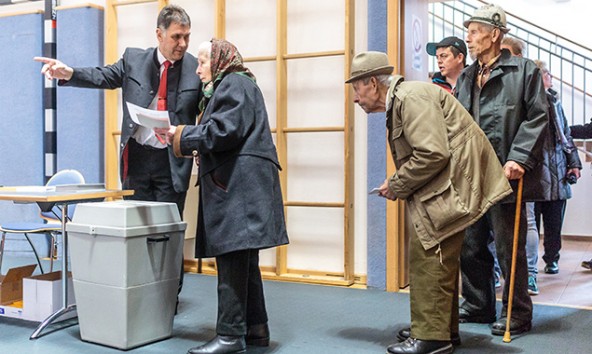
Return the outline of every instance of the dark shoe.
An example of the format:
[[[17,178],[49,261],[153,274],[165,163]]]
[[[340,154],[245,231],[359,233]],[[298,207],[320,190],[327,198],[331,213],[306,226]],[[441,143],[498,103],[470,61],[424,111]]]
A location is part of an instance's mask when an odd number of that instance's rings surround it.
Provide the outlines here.
[[[245,340],[243,336],[227,336],[217,335],[216,337],[207,343],[201,346],[189,349],[188,354],[219,354],[242,353],[246,352],[246,345]]]
[[[491,323],[495,322],[496,318],[495,314],[492,315],[474,314],[469,313],[468,311],[461,307],[460,309],[459,307],[459,323]]]
[[[407,340],[410,336],[410,328],[405,328],[397,332],[396,338],[401,342]],[[451,334],[451,343],[455,346],[459,346],[461,345],[461,341],[460,337],[458,333],[454,334]]]
[[[547,274],[557,274],[559,271],[558,262],[556,261],[548,263],[547,263],[544,269],[544,272]]]
[[[529,275],[528,280],[528,291],[529,295],[537,295],[539,294],[539,290],[537,284],[537,280],[535,276],[533,275]]]
[[[387,354],[391,353],[392,354],[445,354],[452,353],[454,349],[450,341],[437,341],[421,340],[412,338],[408,338],[408,339],[400,343],[395,344],[391,345],[387,348]]]
[[[247,345],[257,346],[261,347],[265,347],[269,346],[270,340],[270,334],[268,324],[264,323],[265,324],[252,325],[247,327],[247,333],[245,339]]]
[[[588,261],[583,261],[581,264],[582,267],[587,269],[592,270],[592,259]]]
[[[523,322],[519,322],[512,319],[510,322],[510,334],[515,335],[530,331],[532,326],[531,321]],[[507,317],[503,317],[498,321],[497,321],[492,325],[492,329],[491,331],[493,335],[497,335],[502,336],[505,334],[506,328]]]

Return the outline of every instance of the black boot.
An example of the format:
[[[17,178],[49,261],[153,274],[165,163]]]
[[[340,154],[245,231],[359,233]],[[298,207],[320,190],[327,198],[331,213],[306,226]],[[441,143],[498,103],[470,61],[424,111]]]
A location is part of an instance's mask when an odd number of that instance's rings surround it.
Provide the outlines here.
[[[207,343],[201,346],[189,349],[188,354],[221,354],[242,353],[246,352],[246,345],[245,340],[243,336],[226,336],[218,335]]]
[[[247,345],[265,347],[269,346],[270,338],[269,326],[265,322],[264,324],[252,325],[247,327],[247,333],[245,339]]]
[[[448,354],[453,352],[454,348],[450,341],[442,341],[422,340],[411,338],[409,338],[403,342],[391,345],[387,349],[387,354]]]
[[[401,330],[397,333],[397,339],[401,342],[407,340],[410,336],[410,330],[412,330],[408,327]],[[459,346],[461,345],[461,341],[460,337],[458,333],[454,334],[451,334],[451,343],[455,346]]]

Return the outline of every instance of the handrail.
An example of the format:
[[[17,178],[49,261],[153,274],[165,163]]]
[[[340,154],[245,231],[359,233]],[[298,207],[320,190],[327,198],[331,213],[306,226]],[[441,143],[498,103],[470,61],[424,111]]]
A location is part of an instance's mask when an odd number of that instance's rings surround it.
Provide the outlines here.
[[[527,47],[530,59],[540,59],[546,62],[557,86],[554,88],[560,93],[566,117],[570,117],[571,124],[582,124],[586,122],[589,114],[592,110],[592,54],[591,49],[506,11],[507,24],[512,30],[510,35],[523,41]],[[445,37],[462,33],[463,40],[467,31],[463,25],[463,21],[471,16],[476,8],[489,3],[482,0],[454,0],[446,2],[435,2],[430,4],[429,15],[431,29],[428,33],[430,42],[438,41]],[[431,63],[433,68],[436,68],[435,57]]]

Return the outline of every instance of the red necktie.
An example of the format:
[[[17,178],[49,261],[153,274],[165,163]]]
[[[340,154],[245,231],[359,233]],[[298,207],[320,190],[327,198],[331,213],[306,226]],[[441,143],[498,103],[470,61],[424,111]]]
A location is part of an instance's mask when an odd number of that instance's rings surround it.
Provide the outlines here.
[[[164,70],[161,75],[158,93],[157,110],[167,110],[167,75],[168,69],[172,63],[167,60],[163,62]]]

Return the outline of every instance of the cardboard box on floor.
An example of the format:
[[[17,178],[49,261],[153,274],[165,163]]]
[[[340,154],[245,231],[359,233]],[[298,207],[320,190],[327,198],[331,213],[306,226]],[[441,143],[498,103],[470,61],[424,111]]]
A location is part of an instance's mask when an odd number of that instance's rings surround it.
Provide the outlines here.
[[[23,318],[32,321],[42,321],[61,308],[62,304],[62,294],[61,271],[48,273],[29,277],[23,279],[23,309],[24,313]],[[71,273],[68,273],[68,305],[75,303],[74,298],[74,294]],[[76,316],[76,312],[74,311],[60,317],[63,320]]]
[[[23,278],[31,276],[36,268],[36,265],[28,265],[26,266],[10,268],[5,276],[0,275],[0,305],[8,305],[14,302],[21,300],[23,296]]]
[[[5,276],[0,275],[0,316],[19,318],[23,318],[22,300],[23,296],[23,278],[27,277],[32,275],[37,265],[28,265],[26,266],[10,268]]]

